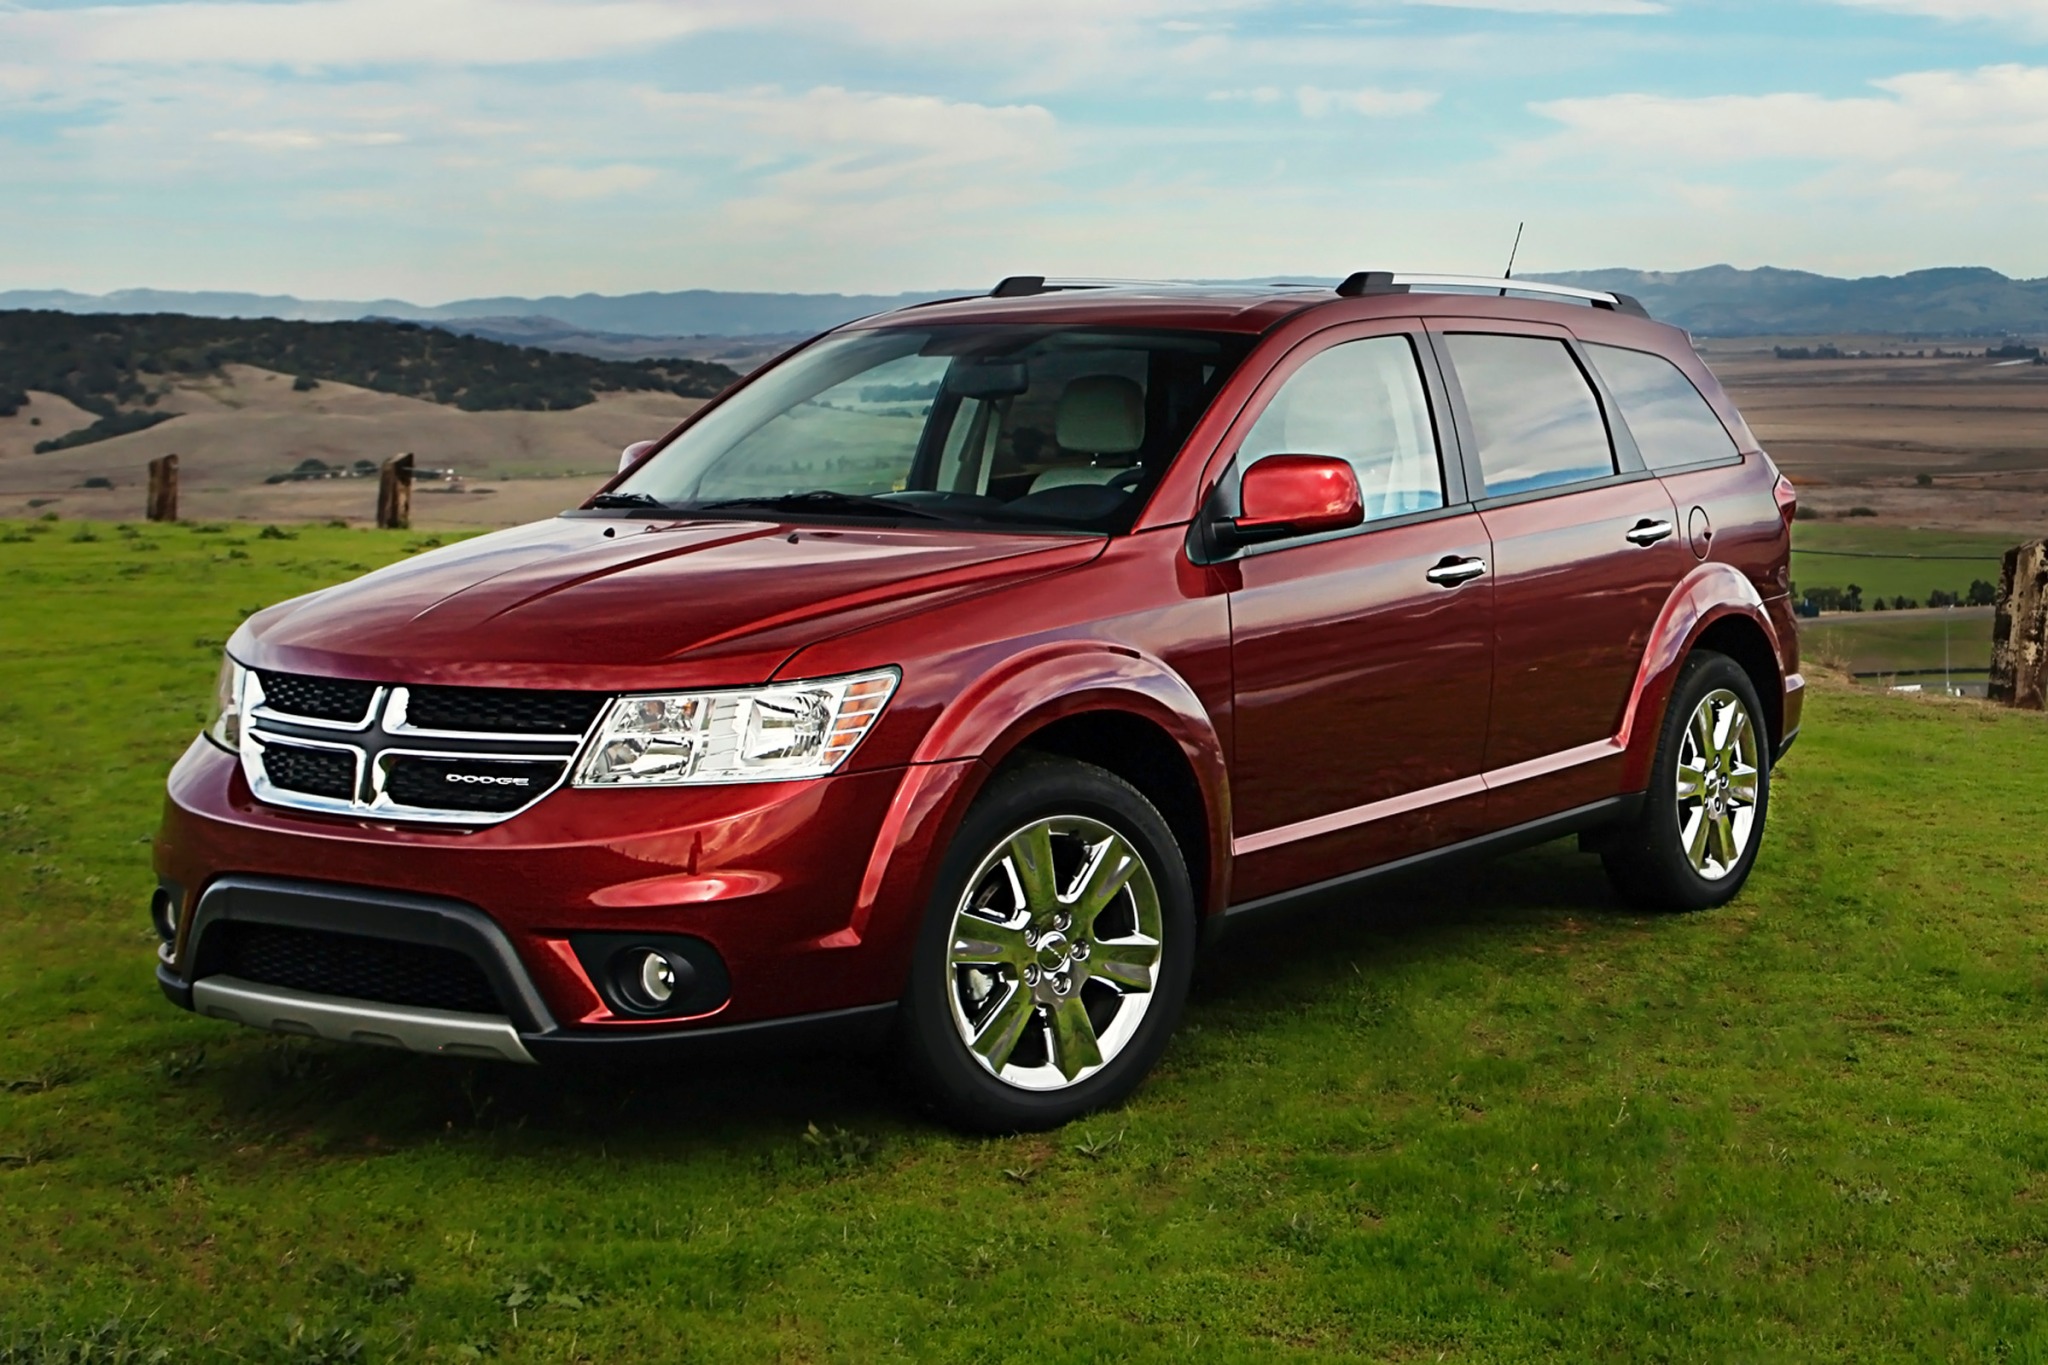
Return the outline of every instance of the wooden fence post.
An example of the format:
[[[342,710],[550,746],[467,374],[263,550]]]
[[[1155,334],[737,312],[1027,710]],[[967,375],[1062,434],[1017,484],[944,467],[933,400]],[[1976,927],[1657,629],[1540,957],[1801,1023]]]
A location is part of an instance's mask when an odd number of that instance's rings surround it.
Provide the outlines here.
[[[178,456],[174,453],[149,461],[146,519],[153,522],[174,522],[178,520]]]
[[[2042,710],[2048,701],[2048,539],[2015,547],[2007,552],[2003,562],[1994,627],[1994,640],[1988,697],[1992,700],[2023,709]]]
[[[410,529],[410,506],[414,469],[414,455],[408,452],[385,462],[381,468],[377,513],[377,527],[384,529]]]

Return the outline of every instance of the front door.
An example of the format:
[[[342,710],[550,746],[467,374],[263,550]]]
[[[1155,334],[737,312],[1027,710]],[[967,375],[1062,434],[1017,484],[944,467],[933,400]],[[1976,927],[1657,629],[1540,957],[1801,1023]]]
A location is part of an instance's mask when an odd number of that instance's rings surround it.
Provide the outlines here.
[[[1389,322],[1335,330],[1307,341],[1275,371],[1236,428],[1237,456],[1217,494],[1227,510],[1237,473],[1267,454],[1320,454],[1347,458],[1359,477],[1367,521],[1352,531],[1254,547],[1235,561],[1238,584],[1230,595],[1234,680],[1233,899],[1244,903],[1466,838],[1480,828],[1494,611],[1487,530],[1465,500],[1461,467],[1442,455],[1453,430],[1426,340],[1418,325]]]
[[[1560,329],[1463,321],[1435,336],[1468,431],[1468,470],[1491,541],[1496,614],[1494,686],[1486,754],[1489,829],[1504,829],[1620,794],[1620,732],[1645,651],[1670,593],[1694,562],[1663,483],[1646,471],[1624,428],[1606,418],[1604,397]]]

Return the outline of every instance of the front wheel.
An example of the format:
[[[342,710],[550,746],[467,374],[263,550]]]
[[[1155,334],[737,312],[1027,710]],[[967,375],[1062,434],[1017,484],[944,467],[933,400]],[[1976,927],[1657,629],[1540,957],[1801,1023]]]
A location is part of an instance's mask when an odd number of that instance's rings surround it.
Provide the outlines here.
[[[1194,955],[1192,895],[1184,860],[1165,820],[1138,790],[1103,769],[1074,760],[1030,760],[999,775],[970,811],[948,852],[918,947],[902,1015],[904,1057],[921,1090],[952,1122],[984,1132],[1054,1127],[1125,1097],[1141,1082],[1163,1050],[1186,996]]]
[[[1764,836],[1770,781],[1767,732],[1755,688],[1742,668],[1727,656],[1701,650],[1685,663],[1668,706],[1649,788],[1635,823],[1614,835],[1603,852],[1606,871],[1624,899],[1643,909],[1688,911],[1717,907],[1736,896],[1752,869]]]

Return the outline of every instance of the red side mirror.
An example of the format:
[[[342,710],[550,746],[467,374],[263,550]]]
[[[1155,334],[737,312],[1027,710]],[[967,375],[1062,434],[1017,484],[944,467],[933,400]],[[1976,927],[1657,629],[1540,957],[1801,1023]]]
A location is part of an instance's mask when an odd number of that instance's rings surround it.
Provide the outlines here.
[[[1351,463],[1341,458],[1314,455],[1276,454],[1259,459],[1242,473],[1240,492],[1240,516],[1217,524],[1218,537],[1229,546],[1351,528],[1364,521],[1361,492]]]
[[[660,442],[652,440],[643,440],[627,445],[622,452],[617,471],[623,473],[629,470],[644,459]]]

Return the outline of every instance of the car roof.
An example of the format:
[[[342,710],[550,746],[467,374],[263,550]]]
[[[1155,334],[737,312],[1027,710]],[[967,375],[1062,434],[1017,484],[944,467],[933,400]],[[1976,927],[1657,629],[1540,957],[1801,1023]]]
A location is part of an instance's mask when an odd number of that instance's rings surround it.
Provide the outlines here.
[[[1274,286],[1270,287],[1115,284],[1097,287],[1062,289],[1024,296],[975,296],[921,304],[864,319],[853,326],[893,326],[1006,323],[1059,325],[1101,325],[1259,334],[1292,315],[1336,298],[1326,286]]]
[[[1345,317],[1489,315],[1568,324],[1591,314],[1620,323],[1648,321],[1648,314],[1629,296],[1526,281],[1504,282],[1470,277],[1359,272],[1337,286],[1283,282],[1268,284],[1198,284],[1110,281],[1049,282],[1037,275],[1007,278],[989,294],[934,301],[864,318],[848,326],[866,328],[975,324],[1132,327],[1262,334],[1288,318],[1310,311],[1342,307]]]

